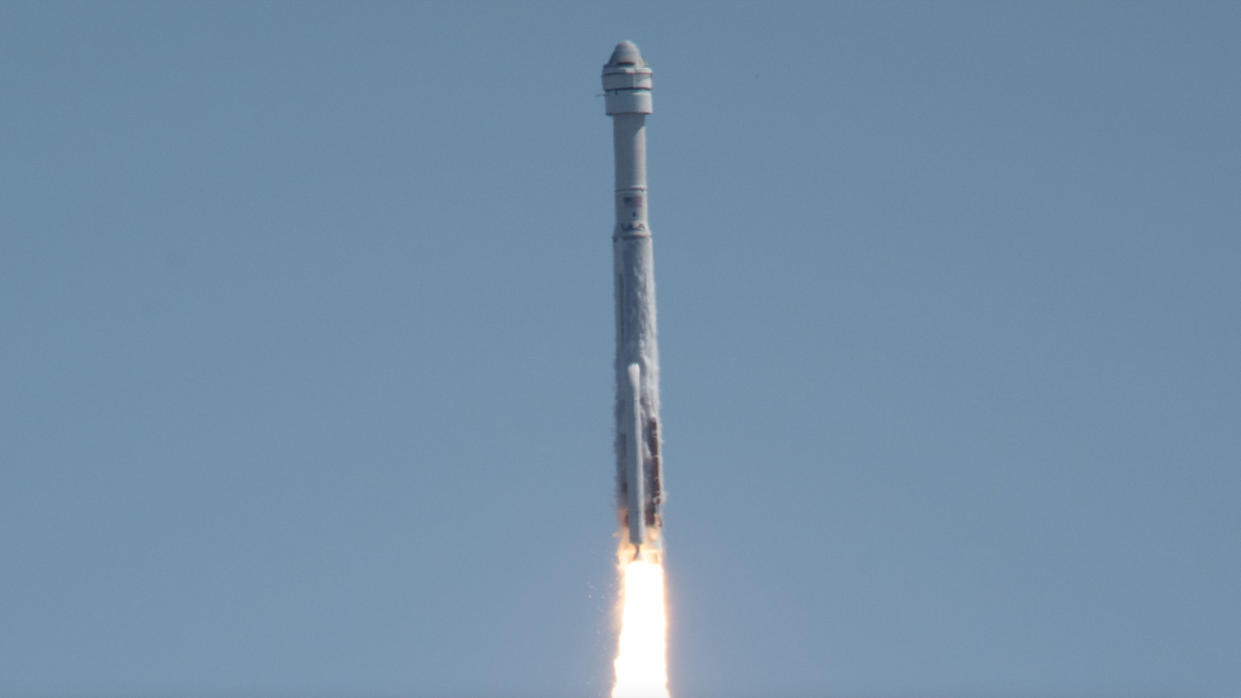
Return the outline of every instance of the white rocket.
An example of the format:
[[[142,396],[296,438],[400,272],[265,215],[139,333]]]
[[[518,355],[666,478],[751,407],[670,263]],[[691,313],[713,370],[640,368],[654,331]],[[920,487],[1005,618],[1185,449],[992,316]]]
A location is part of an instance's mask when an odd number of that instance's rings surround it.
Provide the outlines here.
[[[618,509],[622,528],[626,530],[636,559],[646,550],[656,554],[662,549],[661,536],[663,494],[660,451],[658,357],[652,241],[647,209],[645,119],[652,111],[652,73],[632,41],[618,43],[602,73],[606,112],[613,120],[616,225],[612,234],[616,309],[616,437]]]

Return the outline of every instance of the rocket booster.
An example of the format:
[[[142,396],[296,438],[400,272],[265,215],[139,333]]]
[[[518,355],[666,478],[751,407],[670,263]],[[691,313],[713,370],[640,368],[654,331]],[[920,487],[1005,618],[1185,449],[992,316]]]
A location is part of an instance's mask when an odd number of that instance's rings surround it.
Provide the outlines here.
[[[617,500],[620,524],[637,558],[644,550],[658,552],[662,547],[660,536],[663,496],[660,449],[658,359],[652,241],[647,212],[645,119],[652,111],[652,72],[633,43],[625,40],[617,45],[602,73],[606,112],[613,120],[616,225],[612,234],[616,315],[616,415]]]

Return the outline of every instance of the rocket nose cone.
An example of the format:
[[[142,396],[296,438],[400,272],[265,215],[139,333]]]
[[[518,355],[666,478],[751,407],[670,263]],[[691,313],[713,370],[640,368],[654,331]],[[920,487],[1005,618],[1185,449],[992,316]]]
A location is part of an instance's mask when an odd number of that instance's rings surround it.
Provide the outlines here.
[[[615,48],[608,62],[609,65],[632,65],[641,66],[646,64],[642,58],[638,47],[631,41],[626,40],[618,43]]]

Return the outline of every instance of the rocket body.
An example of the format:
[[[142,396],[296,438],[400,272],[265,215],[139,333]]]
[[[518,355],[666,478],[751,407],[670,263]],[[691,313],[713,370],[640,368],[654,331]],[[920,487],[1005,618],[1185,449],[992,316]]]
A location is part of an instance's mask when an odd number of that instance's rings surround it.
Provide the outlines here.
[[[645,119],[651,112],[651,72],[634,44],[628,41],[619,43],[602,72],[607,114],[613,118],[616,223],[612,234],[616,316],[616,422],[617,500],[621,528],[638,556],[644,550],[658,552],[662,547],[660,537],[663,498],[659,417],[659,377],[652,240],[647,211]]]

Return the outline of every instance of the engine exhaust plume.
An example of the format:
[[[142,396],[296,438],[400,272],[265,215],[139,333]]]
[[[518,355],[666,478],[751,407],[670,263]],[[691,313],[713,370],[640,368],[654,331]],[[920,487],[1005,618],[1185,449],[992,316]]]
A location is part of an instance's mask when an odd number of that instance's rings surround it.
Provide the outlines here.
[[[667,683],[666,643],[667,619],[665,607],[664,572],[661,563],[644,559],[635,559],[622,563],[621,628],[616,658],[614,662],[615,682],[611,698],[669,698]]]

